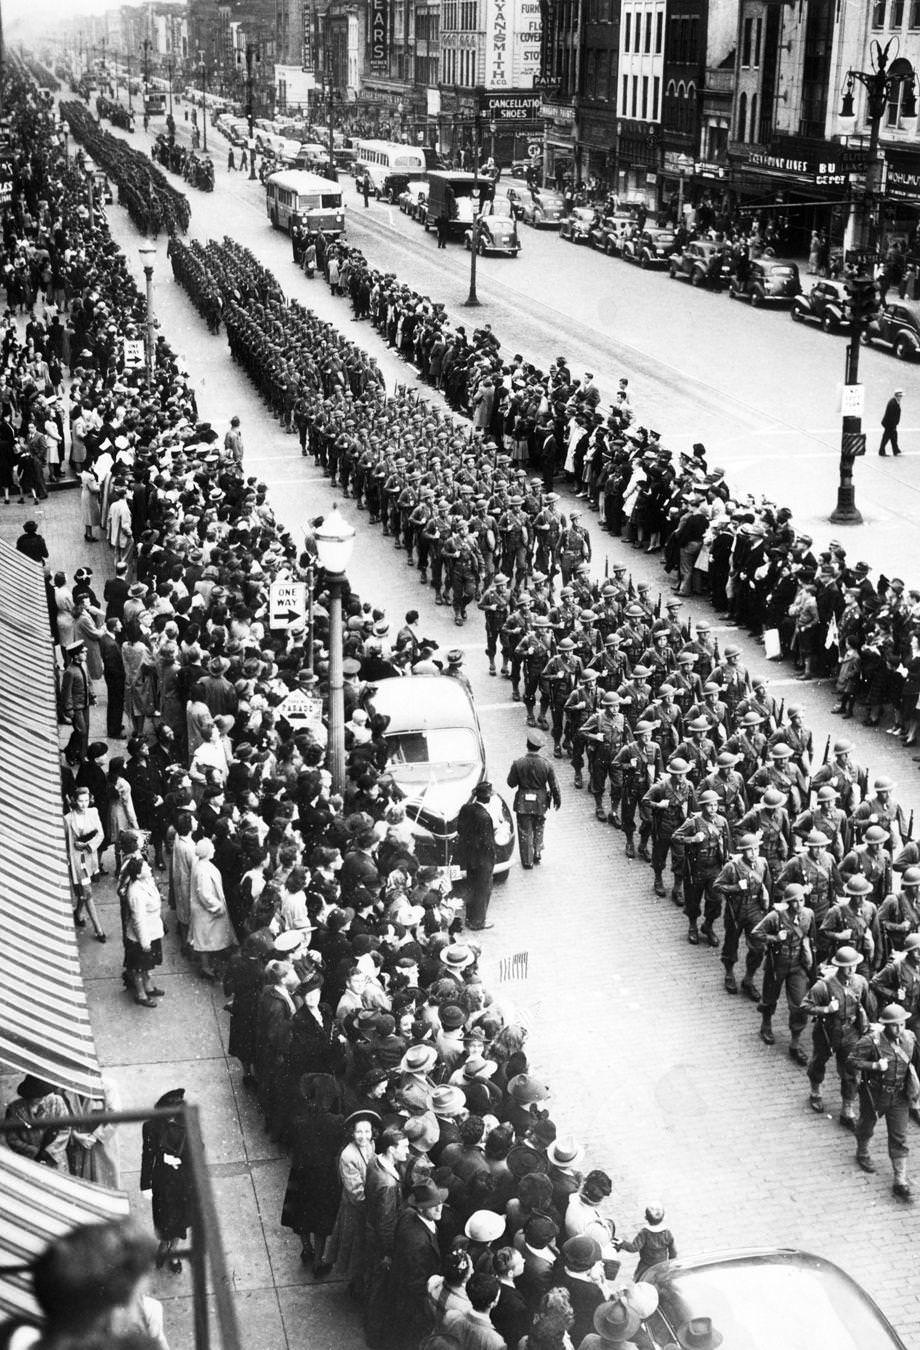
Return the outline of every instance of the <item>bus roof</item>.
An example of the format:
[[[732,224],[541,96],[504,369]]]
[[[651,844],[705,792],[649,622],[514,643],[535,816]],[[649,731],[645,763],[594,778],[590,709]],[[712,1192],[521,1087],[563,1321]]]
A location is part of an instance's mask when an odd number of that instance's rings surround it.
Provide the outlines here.
[[[429,181],[436,179],[462,183],[471,183],[485,180],[483,175],[477,175],[472,172],[466,171],[438,170],[428,170]]]
[[[341,188],[339,184],[326,177],[303,170],[287,170],[270,175],[266,182],[285,191],[295,192],[299,194],[338,192],[341,196]]]

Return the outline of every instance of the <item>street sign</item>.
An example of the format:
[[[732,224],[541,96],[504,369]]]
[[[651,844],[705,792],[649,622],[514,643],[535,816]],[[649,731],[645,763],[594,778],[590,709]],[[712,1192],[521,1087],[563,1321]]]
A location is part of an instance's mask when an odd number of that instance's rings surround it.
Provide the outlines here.
[[[7,205],[11,203],[13,186],[12,177],[12,165],[5,161],[0,163],[0,205]]]
[[[543,143],[540,141],[533,141],[528,144],[528,156],[532,159],[538,159],[542,157],[543,151]]]
[[[865,387],[861,384],[853,384],[851,385],[843,385],[841,391],[841,414],[845,417],[863,417],[865,402]]]
[[[272,583],[270,590],[270,610],[269,625],[271,629],[287,630],[304,622],[307,610],[307,601],[306,586],[305,582],[277,581]]]
[[[143,367],[145,360],[144,339],[124,339],[124,364],[127,369],[137,369]]]
[[[290,723],[303,722],[314,724],[320,724],[322,720],[322,701],[320,697],[309,694],[299,690],[293,690],[275,710],[277,715],[283,717]]]

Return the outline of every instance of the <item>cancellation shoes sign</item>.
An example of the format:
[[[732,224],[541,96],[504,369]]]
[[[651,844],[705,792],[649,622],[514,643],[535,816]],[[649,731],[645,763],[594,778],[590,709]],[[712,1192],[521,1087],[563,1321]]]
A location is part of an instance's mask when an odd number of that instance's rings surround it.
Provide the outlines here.
[[[370,13],[370,63],[372,72],[380,74],[387,71],[389,63],[389,29],[388,0],[371,0]]]
[[[276,581],[270,586],[269,625],[272,630],[287,630],[300,625],[305,621],[307,606],[306,584],[302,582]]]

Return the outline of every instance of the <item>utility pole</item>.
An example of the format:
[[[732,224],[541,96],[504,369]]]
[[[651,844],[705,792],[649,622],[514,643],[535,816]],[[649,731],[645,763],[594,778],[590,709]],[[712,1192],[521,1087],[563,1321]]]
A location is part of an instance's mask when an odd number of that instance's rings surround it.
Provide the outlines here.
[[[207,153],[207,109],[205,100],[206,88],[206,67],[203,53],[199,58],[198,64],[200,68],[201,80],[202,106],[202,140],[204,153]]]
[[[479,307],[481,303],[478,298],[476,283],[477,258],[479,246],[481,203],[477,203],[477,208],[474,212],[471,234],[470,251],[470,284],[468,298],[464,303],[464,307]],[[478,188],[481,130],[480,114],[477,112],[474,127],[475,142],[474,147],[474,198],[478,198]]]
[[[832,523],[861,524],[863,518],[855,505],[854,460],[866,453],[866,439],[862,429],[862,391],[858,382],[860,346],[864,333],[879,309],[880,299],[873,273],[879,250],[878,210],[880,193],[879,137],[881,121],[891,103],[898,102],[901,116],[908,121],[916,117],[915,70],[906,58],[897,58],[889,64],[888,55],[895,38],[882,47],[877,40],[871,46],[873,65],[869,71],[849,70],[840,110],[842,120],[855,117],[854,91],[858,83],[866,90],[866,104],[870,126],[864,192],[853,200],[853,242],[852,261],[855,271],[847,285],[850,301],[850,338],[847,348],[837,504],[830,517]]]
[[[260,47],[258,43],[247,42],[245,48],[246,82],[247,99],[246,104],[246,113],[248,121],[250,169],[249,177],[251,181],[256,179],[255,162],[255,147],[253,89],[254,83],[253,66],[261,61]]]

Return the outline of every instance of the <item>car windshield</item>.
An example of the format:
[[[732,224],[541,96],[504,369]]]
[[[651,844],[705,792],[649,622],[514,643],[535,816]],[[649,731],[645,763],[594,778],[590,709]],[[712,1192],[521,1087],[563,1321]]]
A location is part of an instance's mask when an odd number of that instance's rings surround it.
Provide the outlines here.
[[[401,783],[415,783],[424,782],[433,777],[440,781],[465,777],[480,760],[480,747],[474,731],[468,727],[454,728],[437,727],[419,731],[405,731],[386,737],[390,766]]]
[[[770,269],[773,275],[784,276],[791,276],[795,273],[793,267],[788,265],[776,265]]]
[[[896,1350],[898,1344],[859,1289],[832,1267],[793,1261],[754,1261],[731,1262],[667,1276],[661,1290],[662,1308],[675,1331],[679,1323],[694,1317],[708,1317],[724,1338],[722,1350]]]
[[[672,231],[660,231],[652,233],[650,237],[652,242],[659,246],[673,243],[675,237]]]

